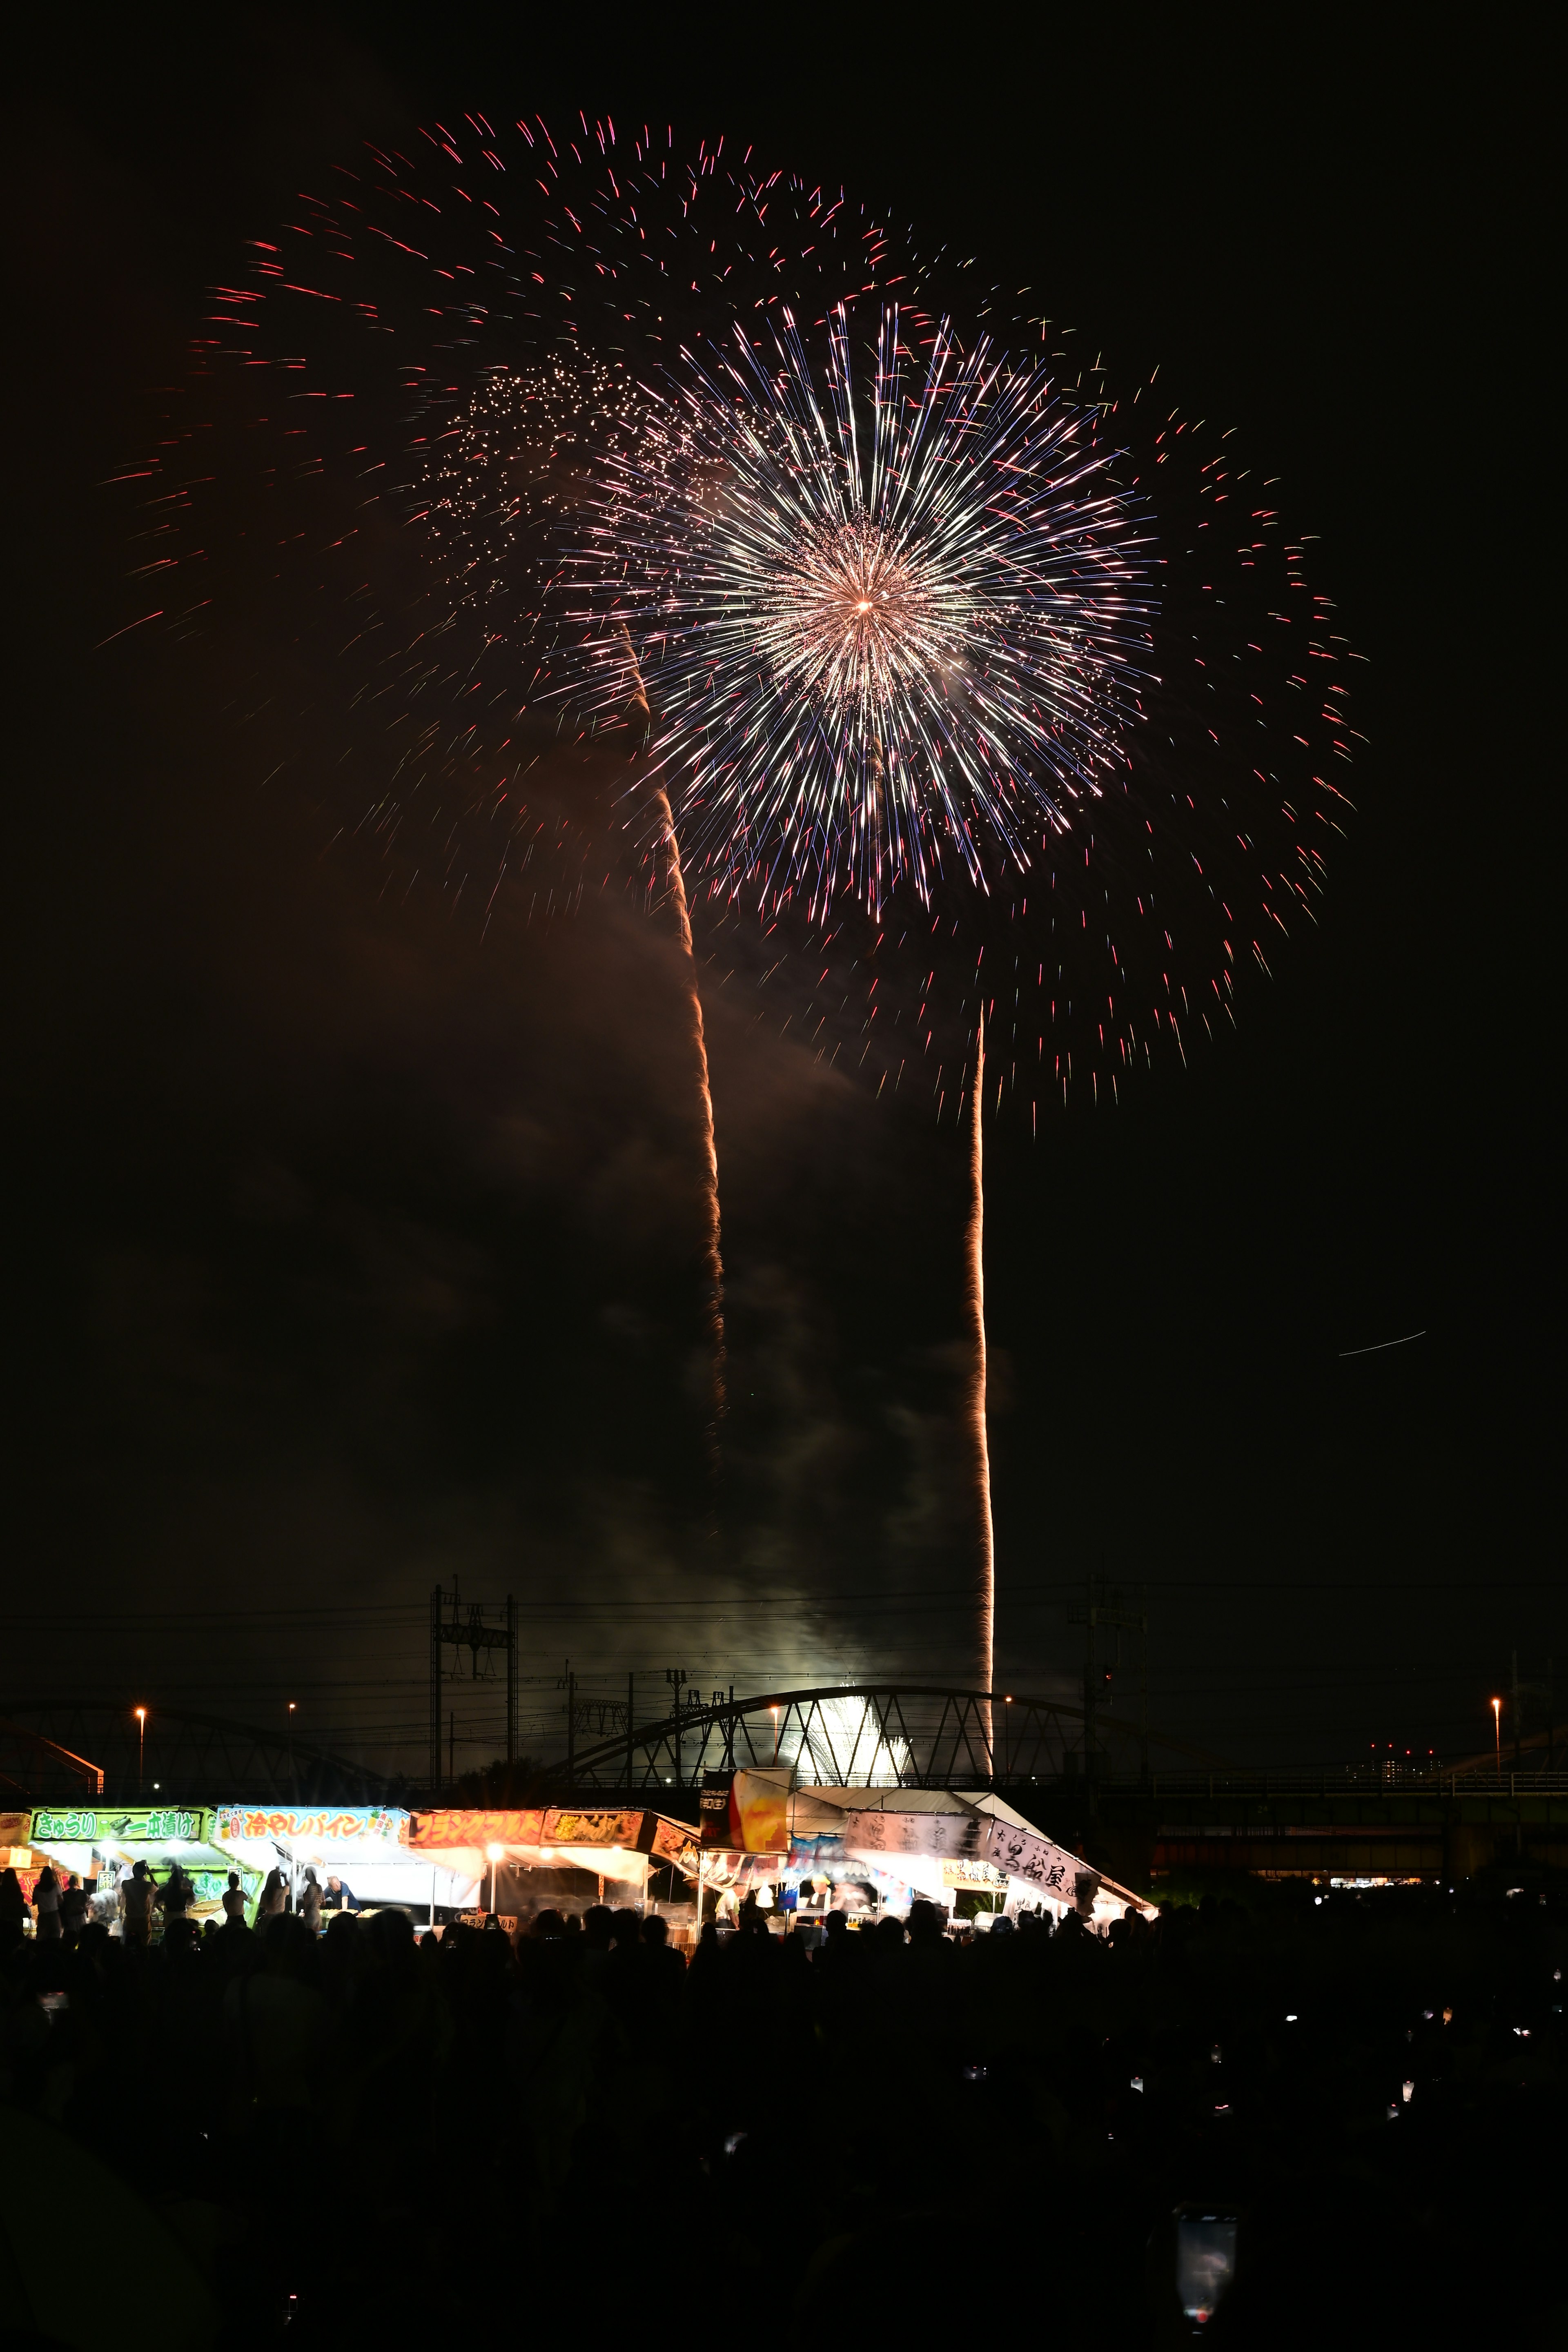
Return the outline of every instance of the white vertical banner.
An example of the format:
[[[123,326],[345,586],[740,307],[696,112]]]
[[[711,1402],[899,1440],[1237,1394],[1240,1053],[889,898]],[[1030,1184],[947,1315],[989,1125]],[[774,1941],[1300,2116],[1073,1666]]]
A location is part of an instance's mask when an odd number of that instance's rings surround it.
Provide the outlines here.
[[[1073,1903],[1086,1917],[1091,1913],[1101,1875],[1087,1867],[1081,1860],[1039,1834],[993,1817],[986,1821],[982,1852],[986,1859],[1011,1876],[1036,1886],[1057,1900]]]

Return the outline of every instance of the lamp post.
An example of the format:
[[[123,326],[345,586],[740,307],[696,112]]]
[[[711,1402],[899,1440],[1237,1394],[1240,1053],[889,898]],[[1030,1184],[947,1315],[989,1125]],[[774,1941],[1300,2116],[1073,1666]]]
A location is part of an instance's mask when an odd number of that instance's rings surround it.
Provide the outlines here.
[[[497,1912],[497,1865],[505,1853],[505,1847],[497,1842],[487,1845],[486,1852],[490,1866],[489,1910],[492,1916]]]
[[[1494,1712],[1494,1737],[1495,1740],[1497,1778],[1500,1782],[1500,1697],[1493,1697],[1490,1703]]]
[[[138,1768],[138,1795],[140,1802],[143,1793],[144,1744],[145,1725],[147,1711],[146,1706],[137,1706],[133,1711],[139,1727]]]

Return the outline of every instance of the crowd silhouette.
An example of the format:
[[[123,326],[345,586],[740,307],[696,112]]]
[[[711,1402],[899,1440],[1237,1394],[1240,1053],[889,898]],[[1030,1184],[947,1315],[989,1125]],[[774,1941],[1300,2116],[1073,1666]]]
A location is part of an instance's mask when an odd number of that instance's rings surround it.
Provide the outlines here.
[[[1175,2292],[1174,2210],[1194,2203],[1239,2215],[1235,2279],[1203,2333],[1219,2342],[1289,2347],[1354,2327],[1423,2345],[1464,2341],[1503,2312],[1521,2341],[1568,2312],[1554,2221],[1562,2142],[1563,1914],[1543,1895],[1279,1890],[1127,1915],[1105,1937],[1026,1916],[959,1941],[932,1906],[863,1923],[832,1913],[816,1948],[747,1905],[731,1932],[707,1926],[689,1960],[670,1948],[665,1920],[604,1907],[420,1936],[405,1911],[293,1908],[283,1885],[251,1928],[240,1905],[205,1927],[163,1902],[159,1933],[117,1937],[58,1899],[53,1930],[31,1935],[0,1883],[0,2098],[75,2137],[160,2207],[208,2268],[229,2344],[412,2333],[416,2326],[521,2326],[531,2313],[642,2326],[679,2312],[700,2336],[730,2316],[826,2317],[910,2331],[1037,2327],[1061,2344],[1155,2345],[1192,2336]]]

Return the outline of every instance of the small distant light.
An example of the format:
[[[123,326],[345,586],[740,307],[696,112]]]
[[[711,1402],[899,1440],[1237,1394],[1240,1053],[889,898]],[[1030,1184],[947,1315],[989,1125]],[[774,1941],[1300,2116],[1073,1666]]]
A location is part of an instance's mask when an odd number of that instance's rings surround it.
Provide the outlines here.
[[[506,1849],[501,1843],[490,1843],[485,1849],[487,1859],[493,1864],[497,1864],[505,1857]]]
[[[1391,2105],[1386,2110],[1386,2119],[1390,2121],[1397,2120],[1401,2110],[1397,2105]]]
[[[1286,2013],[1285,2022],[1293,2022],[1299,2021],[1298,2013]]]
[[[1433,2019],[1435,2012],[1430,2010],[1426,2010],[1422,2012],[1424,2020],[1429,2021]]]
[[[1521,2038],[1530,2038],[1531,2030],[1516,2027],[1513,2030],[1516,2035]]]
[[[1402,2098],[1404,2103],[1408,2104],[1413,2096],[1415,2086],[1414,2080],[1406,2078],[1402,2084]]]
[[[1323,1898],[1320,1895],[1315,1895],[1313,1899],[1315,1906],[1321,1906]]]
[[[1218,2064],[1222,2063],[1222,2046],[1215,2042],[1211,2048],[1210,2055],[1212,2063]]]
[[[1142,2093],[1144,2086],[1143,2079],[1138,2075],[1134,2075],[1131,2080],[1131,2087],[1134,2092]]]

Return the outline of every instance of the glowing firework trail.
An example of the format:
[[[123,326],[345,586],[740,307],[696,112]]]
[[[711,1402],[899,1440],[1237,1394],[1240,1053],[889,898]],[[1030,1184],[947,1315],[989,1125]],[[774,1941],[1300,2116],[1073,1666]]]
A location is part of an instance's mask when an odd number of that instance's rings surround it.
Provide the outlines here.
[[[654,801],[659,844],[665,856],[670,899],[676,913],[681,946],[688,962],[692,1044],[696,1060],[700,1127],[703,1157],[704,1259],[711,1357],[710,1417],[708,1434],[710,1465],[716,1473],[719,1460],[719,1429],[726,1410],[726,1347],[724,1328],[721,1212],[714,1120],[702,1008],[677,831],[668,794],[660,783]],[[627,638],[626,646],[635,679],[631,701],[649,725],[652,716],[645,685]]]
[[[984,1213],[983,1099],[984,1078],[984,1014],[981,1012],[971,1105],[971,1197],[967,1244],[969,1312],[973,1349],[969,1411],[976,1528],[976,1564],[975,1673],[978,1688],[986,1695],[983,1709],[984,1735],[988,1753],[992,1743],[991,1693],[993,1677],[994,1598],[994,1559],[987,1432],[987,1371],[984,1275]]]

